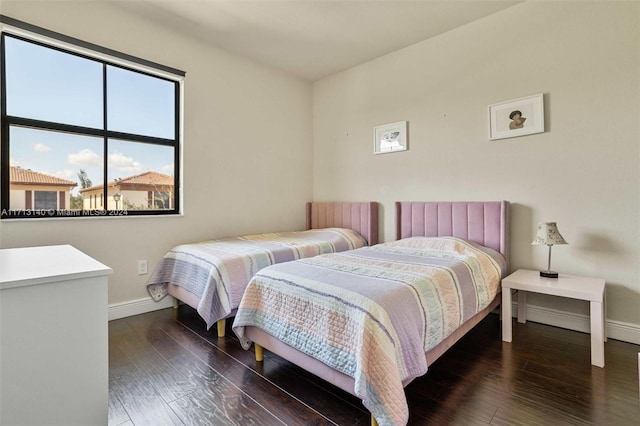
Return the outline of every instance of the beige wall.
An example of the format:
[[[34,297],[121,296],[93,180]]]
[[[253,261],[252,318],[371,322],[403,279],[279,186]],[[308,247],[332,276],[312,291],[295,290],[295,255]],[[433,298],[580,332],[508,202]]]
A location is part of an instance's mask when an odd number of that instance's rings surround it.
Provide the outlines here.
[[[37,191],[56,192],[56,199],[58,204],[60,203],[59,199],[61,190],[61,187],[45,185],[28,185],[12,184],[10,190],[10,209],[15,210],[23,210],[26,208],[25,191],[31,191],[32,206],[35,208],[35,192]],[[70,190],[64,190],[64,209],[70,209]],[[57,208],[62,208],[59,204]]]
[[[135,218],[0,222],[0,248],[70,243],[115,269],[110,281],[109,302],[115,305],[146,297],[146,276],[136,275],[137,259],[149,259],[149,269],[176,243],[253,232],[303,228],[306,200],[379,200],[383,206],[381,238],[393,239],[393,202],[397,200],[480,200],[505,199],[512,202],[512,268],[540,268],[546,263],[546,248],[530,245],[538,221],[555,220],[570,245],[554,248],[553,267],[562,272],[605,277],[608,283],[609,325],[632,330],[629,340],[640,339],[639,228],[640,165],[639,161],[640,13],[638,2],[527,2],[450,32],[317,82],[313,88],[307,83],[204,44],[137,17],[116,6],[97,2],[31,2],[3,0],[1,14],[187,71],[185,98],[184,191],[185,217],[143,219]],[[537,93],[545,93],[546,133],[488,142],[487,105]],[[401,120],[409,121],[409,151],[373,156],[372,127]],[[542,314],[563,313],[581,318],[588,311],[584,303],[536,296],[532,301]]]
[[[531,246],[537,222],[555,220],[570,245],[554,247],[552,267],[560,272],[602,277],[607,280],[608,318],[620,331],[630,324],[640,344],[639,223],[639,191],[640,11],[638,2],[526,2],[484,19],[314,83],[314,200],[345,200],[349,199],[378,200],[383,206],[381,238],[394,239],[394,200],[508,200],[512,202],[512,269],[525,268],[539,269],[546,265],[547,247]],[[488,142],[488,105],[538,93],[545,94],[546,133]],[[373,156],[373,126],[405,120],[409,122],[409,151]],[[586,303],[548,297],[530,298],[541,314],[576,313],[580,320],[588,311]]]
[[[184,183],[184,217],[94,219],[42,221],[1,221],[0,226],[0,248],[60,244],[71,244],[114,269],[109,285],[109,303],[115,304],[148,297],[145,285],[148,275],[137,275],[137,260],[147,259],[151,271],[167,250],[179,243],[246,233],[301,229],[305,227],[305,203],[312,199],[312,161],[311,84],[206,45],[131,14],[116,5],[100,2],[43,2],[3,0],[1,14],[162,64],[185,70]]]

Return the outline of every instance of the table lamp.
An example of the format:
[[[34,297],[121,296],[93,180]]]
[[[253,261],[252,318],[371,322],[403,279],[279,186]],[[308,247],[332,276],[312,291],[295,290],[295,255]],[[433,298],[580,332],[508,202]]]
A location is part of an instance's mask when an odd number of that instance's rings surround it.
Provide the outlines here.
[[[540,271],[540,276],[550,278],[558,278],[558,273],[551,270],[550,266],[551,264],[551,247],[555,244],[568,244],[559,232],[555,222],[544,222],[538,224],[537,233],[533,242],[532,245],[548,245],[548,266],[546,271]]]

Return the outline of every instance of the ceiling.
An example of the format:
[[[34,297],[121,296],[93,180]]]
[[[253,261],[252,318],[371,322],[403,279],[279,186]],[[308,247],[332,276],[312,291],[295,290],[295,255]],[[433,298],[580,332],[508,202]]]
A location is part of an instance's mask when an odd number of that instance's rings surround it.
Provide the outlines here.
[[[201,39],[220,48],[291,73],[311,82],[461,26],[517,4],[523,0],[493,0],[420,0],[414,1],[388,0],[165,0],[113,1],[120,6],[166,26]]]

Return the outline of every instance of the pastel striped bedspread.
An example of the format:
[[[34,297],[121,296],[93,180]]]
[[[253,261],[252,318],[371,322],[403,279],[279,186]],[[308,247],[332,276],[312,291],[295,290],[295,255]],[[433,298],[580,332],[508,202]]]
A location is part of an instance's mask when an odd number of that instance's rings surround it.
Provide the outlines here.
[[[197,310],[209,328],[218,320],[229,316],[238,305],[247,284],[255,273],[266,266],[326,253],[338,252],[363,247],[366,243],[362,236],[354,230],[341,228],[326,228],[303,231],[260,234],[206,241],[176,246],[165,255],[147,282],[147,289],[153,300],[158,301],[166,296],[168,284],[178,285],[200,298]]]
[[[381,425],[402,425],[408,422],[408,410],[403,386],[414,378],[426,373],[427,367],[424,353],[446,338],[464,322],[489,305],[500,291],[500,279],[507,265],[502,255],[488,248],[452,237],[432,238],[415,237],[341,253],[330,254],[268,267],[257,273],[247,287],[235,317],[233,328],[246,350],[252,344],[244,335],[244,326],[255,326],[308,355],[353,378],[355,382],[354,394],[359,397]]]

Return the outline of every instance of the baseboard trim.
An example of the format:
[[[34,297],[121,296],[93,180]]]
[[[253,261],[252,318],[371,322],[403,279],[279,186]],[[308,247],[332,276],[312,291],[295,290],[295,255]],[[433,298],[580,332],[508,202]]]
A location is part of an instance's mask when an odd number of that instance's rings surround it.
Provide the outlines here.
[[[588,316],[527,304],[527,320],[544,324],[586,333],[590,333],[590,320]],[[173,303],[172,297],[166,297],[157,303],[149,297],[140,299],[109,305],[108,316],[109,321],[172,307]],[[613,339],[640,345],[640,325],[621,322],[608,319],[606,322],[607,336]],[[515,302],[512,308],[513,316],[517,317],[518,306]]]
[[[168,296],[158,302],[153,301],[150,297],[119,303],[109,305],[108,310],[108,319],[109,321],[150,312],[157,310],[168,308],[173,306],[173,297]]]
[[[526,320],[586,333],[590,333],[590,320],[589,316],[561,311],[527,304]],[[633,324],[607,319],[606,323],[607,337],[613,339],[640,345],[640,325]],[[517,317],[517,303],[512,306],[513,317]]]

